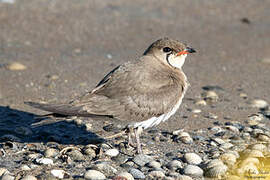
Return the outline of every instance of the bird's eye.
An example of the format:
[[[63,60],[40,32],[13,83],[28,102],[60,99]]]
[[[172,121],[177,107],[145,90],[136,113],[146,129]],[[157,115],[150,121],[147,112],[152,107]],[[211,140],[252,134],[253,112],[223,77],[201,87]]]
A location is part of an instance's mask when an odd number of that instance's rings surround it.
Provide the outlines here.
[[[172,49],[168,47],[164,47],[163,49],[164,50],[162,51],[167,53],[172,51]]]

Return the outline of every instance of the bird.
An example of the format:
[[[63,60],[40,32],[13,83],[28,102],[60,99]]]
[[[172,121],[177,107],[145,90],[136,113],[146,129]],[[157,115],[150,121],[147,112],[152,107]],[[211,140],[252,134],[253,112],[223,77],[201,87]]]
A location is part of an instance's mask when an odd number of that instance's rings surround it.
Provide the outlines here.
[[[129,134],[129,139],[128,144],[136,144],[137,153],[142,153],[140,138],[141,133],[146,129],[155,126],[169,119],[178,109],[186,92],[189,85],[187,78],[182,69],[182,67],[188,54],[197,52],[193,49],[180,41],[165,37],[155,41],[146,49],[142,55],[134,61],[128,61],[118,66],[108,73],[97,85],[94,89],[67,103],[61,104],[53,104],[33,102],[24,102],[33,107],[57,114],[69,116],[82,116],[86,117],[97,116],[106,116],[126,123]]]

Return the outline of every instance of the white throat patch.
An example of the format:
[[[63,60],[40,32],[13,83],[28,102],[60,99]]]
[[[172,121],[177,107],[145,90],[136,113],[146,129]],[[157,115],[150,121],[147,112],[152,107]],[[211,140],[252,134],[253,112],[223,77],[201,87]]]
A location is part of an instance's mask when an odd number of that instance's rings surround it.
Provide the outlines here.
[[[187,54],[182,54],[184,55],[176,56],[171,55],[168,60],[171,65],[177,68],[181,69],[185,61],[185,59],[187,56]]]

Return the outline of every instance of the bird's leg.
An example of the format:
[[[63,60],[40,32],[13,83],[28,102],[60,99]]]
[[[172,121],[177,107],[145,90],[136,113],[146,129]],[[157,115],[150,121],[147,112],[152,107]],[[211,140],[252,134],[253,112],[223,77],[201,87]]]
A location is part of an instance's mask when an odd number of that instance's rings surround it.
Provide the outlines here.
[[[137,152],[138,154],[142,154],[142,149],[140,141],[140,134],[141,134],[143,130],[142,127],[140,127],[140,126],[136,128],[135,131],[135,136],[137,148]]]
[[[134,128],[133,127],[129,127],[128,130],[128,146],[130,146],[134,147],[134,143],[133,139],[134,133]]]

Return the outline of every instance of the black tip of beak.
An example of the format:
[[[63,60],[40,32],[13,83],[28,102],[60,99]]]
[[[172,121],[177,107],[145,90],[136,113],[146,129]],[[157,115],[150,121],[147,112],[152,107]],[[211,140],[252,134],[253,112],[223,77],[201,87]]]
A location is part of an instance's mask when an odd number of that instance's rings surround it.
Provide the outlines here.
[[[196,52],[193,48],[187,47],[186,50],[190,53],[195,53]]]

